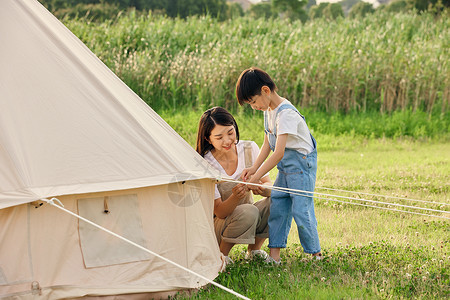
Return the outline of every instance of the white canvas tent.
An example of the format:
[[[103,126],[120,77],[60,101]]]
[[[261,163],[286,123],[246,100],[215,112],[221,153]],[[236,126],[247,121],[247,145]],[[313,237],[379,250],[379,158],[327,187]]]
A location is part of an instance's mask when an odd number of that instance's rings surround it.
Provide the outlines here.
[[[168,125],[118,78],[75,36],[35,0],[0,0],[0,298],[23,299],[49,299],[74,298],[89,295],[116,295],[171,291],[202,286],[206,282],[95,228],[52,206],[35,201],[57,197],[67,209],[115,232],[183,266],[211,279],[216,277],[222,264],[212,225],[214,180],[219,175]]]

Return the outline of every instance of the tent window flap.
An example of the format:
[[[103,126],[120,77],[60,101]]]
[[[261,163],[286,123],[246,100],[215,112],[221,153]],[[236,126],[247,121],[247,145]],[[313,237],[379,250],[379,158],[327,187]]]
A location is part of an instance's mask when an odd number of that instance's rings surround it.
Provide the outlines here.
[[[144,247],[147,247],[144,236],[142,222],[138,202],[138,198],[136,194],[125,194],[127,195],[106,196],[90,198],[77,199],[79,215],[99,225]],[[79,221],[79,232],[81,247],[86,268],[100,267],[118,264],[147,260],[151,257],[149,254],[85,222]]]

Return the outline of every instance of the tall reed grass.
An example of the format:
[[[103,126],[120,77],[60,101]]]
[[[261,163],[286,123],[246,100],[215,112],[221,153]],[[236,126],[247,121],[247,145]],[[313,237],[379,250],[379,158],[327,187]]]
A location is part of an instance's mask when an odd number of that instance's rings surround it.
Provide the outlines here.
[[[268,20],[244,17],[221,22],[211,17],[190,17],[185,20],[153,15],[139,16],[132,12],[118,16],[114,19],[95,24],[86,19],[64,19],[65,24],[129,86],[156,110],[173,110],[178,107],[202,109],[218,104],[232,110],[237,107],[234,92],[235,83],[241,71],[251,66],[257,66],[265,70],[273,77],[279,88],[279,94],[289,99],[296,105],[318,111],[362,112],[369,111],[391,112],[398,110],[419,110],[431,113],[446,113],[449,107],[450,89],[449,63],[450,59],[450,19],[446,16],[438,18],[428,14],[391,14],[379,12],[362,19],[339,19],[335,21],[316,19],[305,24],[272,19]]]

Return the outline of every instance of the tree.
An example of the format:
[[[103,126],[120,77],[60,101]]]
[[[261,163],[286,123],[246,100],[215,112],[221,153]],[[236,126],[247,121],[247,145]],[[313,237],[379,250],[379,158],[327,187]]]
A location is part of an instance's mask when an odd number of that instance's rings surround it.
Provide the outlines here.
[[[233,3],[227,2],[226,15],[221,19],[231,19],[237,17],[243,16],[244,15],[244,11],[242,7],[239,3]]]
[[[342,7],[339,3],[329,3],[327,7],[323,10],[323,17],[329,20],[334,20],[338,18],[339,17],[344,17],[344,15]]]
[[[309,11],[309,15],[310,19],[321,18],[323,17],[323,11],[328,5],[328,3],[323,2],[318,5],[312,6]]]
[[[344,15],[348,15],[352,7],[358,3],[362,1],[360,0],[343,0],[338,3],[342,6],[344,13]]]
[[[185,18],[192,15],[204,15],[208,14],[213,17],[217,17],[221,15],[226,15],[226,11],[227,7],[225,0],[204,0],[200,1],[196,0],[168,0],[166,1],[161,1],[165,3],[165,10],[168,16],[173,17],[178,17]]]
[[[380,6],[378,9],[383,10],[394,13],[403,12],[414,10],[418,12],[427,11],[427,10],[438,14],[446,8],[450,7],[450,0],[397,0],[389,3],[390,4]]]
[[[306,0],[272,0],[273,11],[277,12],[281,17],[290,18],[288,19],[295,20],[299,19],[305,22],[308,17],[306,12],[303,7],[307,4]]]
[[[354,18],[360,17],[364,17],[368,14],[370,14],[374,12],[375,10],[372,5],[372,4],[366,2],[362,2],[362,1],[352,6],[349,12],[349,17]]]
[[[419,12],[427,10],[435,5],[438,1],[439,0],[407,0],[407,1],[409,8],[414,8]]]
[[[393,13],[395,13],[404,12],[409,10],[407,1],[405,0],[397,0],[385,5],[383,5],[378,8],[378,9]]]
[[[317,5],[317,4],[316,0],[308,0],[307,4],[306,5],[305,9],[309,11],[309,9],[313,6]]]
[[[277,15],[273,13],[271,4],[269,3],[259,3],[257,4],[251,5],[248,11],[248,13],[251,17],[256,18],[264,18],[268,19]]]

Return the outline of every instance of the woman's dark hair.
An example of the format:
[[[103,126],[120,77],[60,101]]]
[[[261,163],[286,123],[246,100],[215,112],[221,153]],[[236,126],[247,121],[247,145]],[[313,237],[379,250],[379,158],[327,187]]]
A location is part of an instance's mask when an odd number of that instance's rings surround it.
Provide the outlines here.
[[[268,74],[264,71],[256,67],[252,67],[243,71],[239,77],[236,84],[236,96],[238,101],[241,106],[250,101],[253,96],[257,95],[261,95],[261,88],[264,86],[268,86],[272,92],[273,91],[276,90],[276,85]]]
[[[199,124],[197,137],[196,150],[203,157],[207,152],[212,150],[213,148],[212,144],[209,141],[210,136],[212,131],[216,125],[227,126],[233,125],[236,131],[236,135],[237,143],[239,140],[239,132],[237,124],[233,116],[225,109],[221,107],[214,107],[204,112],[200,119]]]

